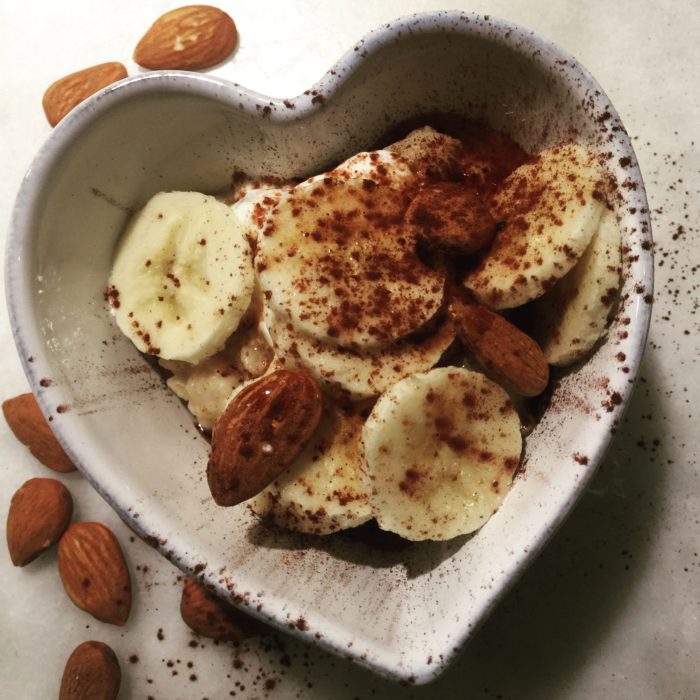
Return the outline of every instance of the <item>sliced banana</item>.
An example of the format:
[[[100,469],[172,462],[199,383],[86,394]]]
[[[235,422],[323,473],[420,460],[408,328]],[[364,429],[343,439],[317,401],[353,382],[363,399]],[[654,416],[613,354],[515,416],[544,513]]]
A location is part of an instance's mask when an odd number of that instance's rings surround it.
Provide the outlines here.
[[[621,267],[620,230],[614,212],[606,211],[597,232],[577,265],[553,288],[535,302],[532,308],[532,331],[539,343],[550,365],[566,366],[583,358],[605,332],[611,310],[618,296]]]
[[[213,197],[193,192],[171,192],[156,194],[131,221],[117,249],[108,290],[117,324],[141,351],[167,359],[196,363],[216,353],[238,325],[250,302],[254,281],[251,249],[245,238],[245,227],[228,206]]]
[[[408,203],[405,191],[364,178],[337,179],[326,178],[310,186],[302,184],[280,200],[258,239],[256,265],[263,294],[277,315],[291,322],[295,329],[306,336],[325,343],[358,350],[384,347],[424,327],[437,313],[443,302],[445,270],[429,268],[417,255],[415,241],[403,227],[403,216]]]
[[[465,284],[481,302],[495,309],[513,308],[536,299],[572,269],[585,250],[597,229],[605,207],[603,193],[603,171],[593,155],[580,145],[566,144],[549,148],[518,168],[501,184],[492,198],[491,212],[495,220],[505,222],[504,228],[498,233],[489,252],[476,269],[467,276]]]
[[[230,204],[236,216],[243,224],[246,238],[254,246],[260,231],[264,228],[272,210],[279,201],[284,192],[288,192],[292,189],[291,185],[278,188],[272,187],[270,183],[257,187],[252,185],[242,188],[235,200]]]
[[[503,389],[480,373],[453,367],[444,367],[404,379],[395,385],[378,400],[364,427],[362,437],[367,473],[371,483],[370,499],[373,513],[380,527],[396,533],[409,540],[445,540],[474,531],[482,526],[499,507],[509,489],[521,456],[522,444],[519,419],[508,395]]]
[[[372,515],[362,470],[362,460],[359,449],[359,440],[364,418],[356,411],[346,411],[328,403],[324,408],[321,420],[309,445],[289,468],[262,492],[247,502],[257,516],[269,518],[282,527],[306,533],[324,535],[360,525],[371,519]]]
[[[364,352],[357,352],[325,344],[309,338],[295,330],[290,322],[281,321],[272,310],[266,308],[264,318],[279,357],[285,358],[285,366],[299,366],[307,369],[321,385],[333,393],[339,393],[352,400],[360,400],[380,395],[398,381],[412,374],[427,371],[436,365],[455,340],[455,331],[452,323],[446,320],[441,322],[434,331],[416,340],[403,340],[382,350],[368,350]]]
[[[394,187],[400,187],[414,180],[415,176],[408,163],[398,153],[388,150],[365,151],[355,154],[330,171],[313,176],[301,183],[302,186],[312,186],[327,178],[331,178],[345,182],[355,179],[368,179],[379,185],[388,185]]]

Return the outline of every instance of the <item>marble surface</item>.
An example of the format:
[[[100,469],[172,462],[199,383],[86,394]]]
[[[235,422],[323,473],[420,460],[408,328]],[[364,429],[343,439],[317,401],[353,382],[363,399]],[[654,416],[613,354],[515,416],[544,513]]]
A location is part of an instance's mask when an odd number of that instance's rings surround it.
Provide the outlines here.
[[[452,1],[449,6],[508,18],[541,33],[577,56],[606,89],[633,138],[652,208],[656,259],[656,295],[649,343],[636,392],[598,475],[555,538],[484,625],[457,663],[432,685],[420,689],[394,685],[281,634],[234,646],[197,638],[182,624],[178,609],[182,583],[178,571],[133,535],[78,474],[59,476],[75,496],[76,518],[99,520],[112,527],[123,544],[135,587],[133,614],[123,629],[99,623],[73,606],[62,591],[53,550],[22,570],[12,567],[5,549],[0,555],[0,631],[5,642],[0,661],[0,698],[55,698],[66,657],[84,639],[100,639],[112,645],[121,660],[124,682],[118,699],[287,698],[557,698],[696,698],[700,696],[700,491],[698,412],[700,393],[698,324],[700,253],[700,94],[697,73],[700,68],[700,6],[697,1],[544,2]],[[50,133],[40,105],[44,89],[56,78],[87,65],[121,59],[134,74],[139,70],[128,58],[146,26],[173,3],[129,0],[108,4],[72,0],[51,4],[31,0],[23,3],[0,2],[4,74],[0,90],[0,127],[4,136],[1,152],[5,175],[0,181],[0,235],[4,241],[15,193],[36,151]],[[409,0],[356,3],[262,0],[220,4],[236,19],[242,40],[235,56],[212,72],[269,95],[292,96],[303,91],[364,33],[385,21],[413,11],[448,8],[444,2]],[[11,494],[29,477],[50,475],[0,424],[0,536]],[[3,298],[0,313],[0,374],[3,399],[28,390],[12,340]]]

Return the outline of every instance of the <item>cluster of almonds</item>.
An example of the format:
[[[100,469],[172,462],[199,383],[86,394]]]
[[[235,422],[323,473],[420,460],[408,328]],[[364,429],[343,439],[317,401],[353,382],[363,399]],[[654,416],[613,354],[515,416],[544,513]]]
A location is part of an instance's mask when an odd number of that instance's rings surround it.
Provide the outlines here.
[[[230,16],[218,8],[206,5],[189,5],[170,11],[158,18],[138,43],[133,54],[134,61],[143,68],[154,70],[174,69],[187,70],[199,70],[211,67],[225,60],[236,48],[238,37],[236,26]],[[127,70],[121,62],[106,62],[72,73],[54,82],[46,91],[43,98],[43,107],[49,123],[54,126],[78,104],[93,94],[113,83],[127,77]]]
[[[34,478],[25,482],[12,497],[7,519],[7,546],[14,566],[24,567],[57,543],[59,576],[71,601],[100,621],[121,626],[127,622],[131,608],[132,586],[128,567],[117,537],[100,522],[72,522],[73,498],[63,483],[54,478]],[[91,640],[82,643],[73,651],[66,664],[60,688],[60,700],[112,700],[117,697],[121,679],[119,662],[113,650],[103,642]],[[187,578],[182,593],[180,613],[185,623],[196,633],[221,641],[240,640],[260,633],[261,629],[258,623],[213,595],[200,582]],[[43,465],[58,473],[75,472],[75,467],[56,439],[31,392],[4,401],[2,408],[6,420],[15,435]]]

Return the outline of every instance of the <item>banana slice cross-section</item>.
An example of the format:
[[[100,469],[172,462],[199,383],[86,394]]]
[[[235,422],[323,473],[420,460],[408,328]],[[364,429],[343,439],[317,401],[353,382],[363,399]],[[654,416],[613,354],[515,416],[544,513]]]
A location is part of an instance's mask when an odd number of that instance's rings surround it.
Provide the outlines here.
[[[565,144],[546,149],[513,172],[499,187],[492,198],[490,207],[493,218],[504,225],[494,240],[490,250],[475,270],[466,277],[465,284],[481,302],[495,309],[515,308],[537,298],[547,291],[577,263],[597,230],[605,205],[603,170],[592,153],[577,144]]]
[[[437,314],[443,302],[445,271],[429,267],[418,256],[415,242],[403,226],[403,216],[409,200],[403,189],[377,183],[370,177],[343,179],[329,177],[311,185],[303,183],[280,200],[258,238],[256,264],[261,289],[268,303],[280,317],[290,321],[299,332],[325,343],[358,350],[383,347],[422,328]]]
[[[231,208],[213,197],[193,192],[171,192],[156,194],[131,221],[117,249],[107,294],[118,325],[140,350],[163,358],[196,363],[216,353],[236,328],[249,305],[254,284],[251,249],[245,237],[245,228]]]
[[[380,395],[398,381],[414,373],[427,371],[436,365],[455,340],[455,326],[447,319],[439,323],[433,331],[420,338],[399,341],[385,349],[358,352],[326,344],[305,336],[294,329],[291,323],[280,320],[271,309],[266,308],[264,315],[265,323],[273,340],[278,356],[285,358],[285,366],[299,366],[307,369],[322,386],[332,393],[339,394],[355,401]]]
[[[547,360],[551,365],[566,366],[584,358],[605,332],[611,311],[619,294],[621,255],[621,234],[615,215],[612,211],[606,211],[596,234],[579,262],[557,285],[534,303],[531,312],[532,319],[531,330],[540,344]]]
[[[521,456],[522,444],[519,419],[508,395],[503,389],[480,373],[453,367],[445,367],[412,376],[397,383],[378,400],[364,427],[362,438],[373,513],[380,527],[396,533],[409,540],[445,540],[475,531],[483,525],[498,508],[509,490]]]
[[[321,420],[309,445],[288,469],[279,476],[263,491],[247,502],[257,516],[269,518],[282,527],[306,533],[323,535],[360,525],[371,519],[372,515],[362,470],[362,461],[359,449],[359,440],[364,420],[358,409],[344,410],[327,401]]]
[[[304,186],[312,186],[328,178],[346,182],[355,179],[368,179],[379,185],[388,185],[399,188],[415,179],[415,175],[406,161],[397,154],[389,150],[379,150],[375,151],[363,151],[352,156],[328,172],[315,175],[300,183]]]

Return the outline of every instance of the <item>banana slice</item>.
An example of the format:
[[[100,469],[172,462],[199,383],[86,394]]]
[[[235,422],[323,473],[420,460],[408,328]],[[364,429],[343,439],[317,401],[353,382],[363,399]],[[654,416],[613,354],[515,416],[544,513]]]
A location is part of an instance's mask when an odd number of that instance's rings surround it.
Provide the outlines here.
[[[290,467],[262,492],[247,502],[257,516],[269,518],[282,527],[306,533],[324,535],[360,525],[371,519],[372,515],[362,470],[362,460],[359,449],[359,440],[364,419],[357,410],[345,411],[334,405],[328,404],[324,408],[321,420],[309,445]]]
[[[245,227],[227,205],[210,196],[192,192],[171,192],[156,194],[131,221],[118,247],[109,283],[108,297],[111,301],[117,324],[141,351],[164,358],[196,363],[217,352],[237,327],[250,302],[254,281],[251,250],[245,238]]]
[[[415,180],[415,176],[408,164],[399,154],[388,149],[386,150],[366,151],[355,154],[330,171],[313,176],[304,181],[300,186],[312,186],[329,177],[343,182],[347,182],[354,179],[368,179],[379,185],[388,185],[394,187],[400,187]]]
[[[265,226],[272,211],[284,193],[292,190],[293,184],[282,184],[269,181],[255,181],[239,187],[234,196],[226,201],[232,208],[236,216],[244,227],[245,236],[254,251],[259,233]]]
[[[506,392],[482,374],[454,367],[444,367],[410,377],[396,384],[378,400],[363,429],[362,439],[371,489],[370,499],[373,513],[380,527],[396,533],[409,540],[445,540],[474,531],[482,526],[499,507],[509,489],[521,456],[522,444],[519,418]]]
[[[618,296],[621,270],[620,231],[614,212],[606,211],[596,234],[579,262],[557,285],[535,302],[532,308],[532,331],[539,343],[549,364],[563,366],[571,364],[585,357],[605,331],[611,310]]]
[[[436,365],[455,340],[455,332],[453,324],[447,320],[440,323],[435,331],[417,340],[403,340],[383,350],[370,350],[358,352],[328,345],[307,337],[296,331],[290,323],[281,321],[272,310],[266,308],[264,316],[266,326],[272,336],[277,355],[284,358],[287,366],[299,366],[307,369],[321,385],[333,393],[339,393],[352,400],[361,400],[380,395],[398,381],[412,374],[427,371]]]
[[[495,221],[505,221],[505,226],[497,235],[489,252],[477,268],[466,277],[465,284],[481,302],[495,309],[514,308],[539,297],[574,266],[585,250],[597,229],[604,210],[603,171],[593,155],[578,144],[566,144],[547,149],[514,171],[499,187],[492,198],[491,212]]]
[[[445,271],[429,268],[417,255],[415,241],[403,227],[403,216],[408,203],[404,190],[378,184],[369,178],[336,179],[329,177],[312,185],[302,184],[280,200],[258,239],[256,261],[260,285],[267,302],[280,317],[290,321],[298,332],[325,343],[358,350],[384,347],[424,327],[437,313],[443,302]]]

